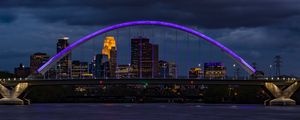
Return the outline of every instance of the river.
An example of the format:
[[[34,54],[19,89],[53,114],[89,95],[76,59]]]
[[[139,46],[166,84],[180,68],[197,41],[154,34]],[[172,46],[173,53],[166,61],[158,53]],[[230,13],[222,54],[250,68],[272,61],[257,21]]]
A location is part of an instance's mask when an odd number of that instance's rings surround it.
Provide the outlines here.
[[[234,120],[300,120],[300,106],[286,107],[272,107],[260,105],[249,105],[217,104],[101,104],[84,103],[80,104],[34,104],[26,106],[0,106],[0,120],[203,120],[227,119]]]

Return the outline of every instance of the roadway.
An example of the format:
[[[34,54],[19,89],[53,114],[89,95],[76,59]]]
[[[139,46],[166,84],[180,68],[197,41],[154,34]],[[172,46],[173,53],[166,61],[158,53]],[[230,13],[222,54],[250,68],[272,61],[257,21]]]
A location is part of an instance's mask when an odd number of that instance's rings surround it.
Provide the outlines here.
[[[265,85],[266,82],[270,82],[275,84],[276,85],[290,85],[295,82],[297,81],[299,82],[300,80],[225,80],[227,79],[221,80],[213,80],[185,79],[65,79],[57,80],[59,79],[54,80],[36,79],[34,80],[16,80],[4,81],[0,81],[1,84],[5,86],[15,86],[19,83],[28,83],[30,87],[31,86],[43,86],[64,85],[122,85],[135,84],[146,85],[144,84],[151,85],[235,85],[256,86],[261,86]]]

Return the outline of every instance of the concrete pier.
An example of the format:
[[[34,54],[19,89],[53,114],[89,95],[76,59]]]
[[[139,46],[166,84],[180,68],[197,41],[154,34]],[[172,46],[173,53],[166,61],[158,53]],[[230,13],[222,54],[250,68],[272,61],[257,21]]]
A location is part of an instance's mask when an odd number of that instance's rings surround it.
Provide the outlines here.
[[[0,105],[24,105],[24,101],[18,98],[27,88],[28,87],[28,83],[20,83],[16,85],[12,90],[8,89],[4,86],[0,84],[0,93],[3,97],[4,98],[0,99]]]
[[[300,86],[300,84],[297,82],[295,82],[287,88],[283,90],[281,90],[278,86],[273,83],[268,82],[264,84],[266,85],[265,86],[273,96],[274,97],[276,98],[271,100],[266,103],[271,106],[292,106],[296,105],[296,101],[291,99],[290,97],[293,95]]]

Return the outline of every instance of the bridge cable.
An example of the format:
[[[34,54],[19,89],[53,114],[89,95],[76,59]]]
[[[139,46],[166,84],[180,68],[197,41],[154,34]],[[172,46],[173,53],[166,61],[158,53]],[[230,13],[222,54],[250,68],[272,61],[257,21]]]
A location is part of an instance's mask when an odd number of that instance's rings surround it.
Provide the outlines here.
[[[178,54],[174,57],[176,58],[175,63],[178,64],[176,70],[177,68],[176,73],[176,80],[178,76],[179,64],[179,55]],[[176,53],[178,53],[178,31],[176,28],[175,33],[176,35],[175,36],[176,41],[175,39],[176,42]]]

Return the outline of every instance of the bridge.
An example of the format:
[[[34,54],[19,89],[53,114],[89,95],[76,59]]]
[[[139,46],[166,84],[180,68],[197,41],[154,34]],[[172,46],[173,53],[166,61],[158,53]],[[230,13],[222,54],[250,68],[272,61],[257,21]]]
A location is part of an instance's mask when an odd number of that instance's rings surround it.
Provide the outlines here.
[[[33,86],[46,86],[69,85],[146,85],[144,84],[151,85],[176,85],[180,86],[191,85],[228,85],[251,86],[260,86],[265,88],[269,91],[270,95],[274,97],[274,99],[270,101],[269,105],[296,105],[296,102],[290,98],[294,93],[300,87],[299,80],[225,80],[227,79],[221,80],[210,80],[188,79],[75,79],[53,80],[42,80],[37,79],[33,80],[26,80],[18,81],[14,80],[6,81],[1,81],[0,88],[0,93],[4,98],[0,99],[0,104],[24,104],[24,101],[17,97],[22,94],[28,87]],[[12,87],[14,89],[7,89]]]
[[[83,79],[85,80],[75,79],[52,80],[36,79],[35,78],[28,80],[15,80],[5,81],[1,80],[0,87],[0,92],[3,97],[0,101],[0,104],[24,104],[24,101],[18,98],[28,87],[33,86],[40,86],[71,85],[131,85],[129,84],[137,85],[146,83],[150,85],[246,85],[261,86],[266,88],[272,95],[276,99],[270,100],[270,105],[294,105],[297,103],[290,98],[299,87],[299,80],[237,80],[210,80],[188,79],[149,79],[145,78],[133,79]],[[171,28],[185,32],[193,35],[220,49],[227,55],[240,65],[247,72],[251,75],[256,74],[256,70],[250,65],[241,57],[235,53],[235,52],[213,39],[196,30],[180,25],[172,23],[160,21],[132,21],[118,24],[106,27],[90,34],[74,42],[58,53],[51,58],[43,65],[37,69],[36,73],[44,75],[50,68],[54,66],[74,49],[92,39],[100,35],[114,30],[131,26],[149,25],[153,25]]]

